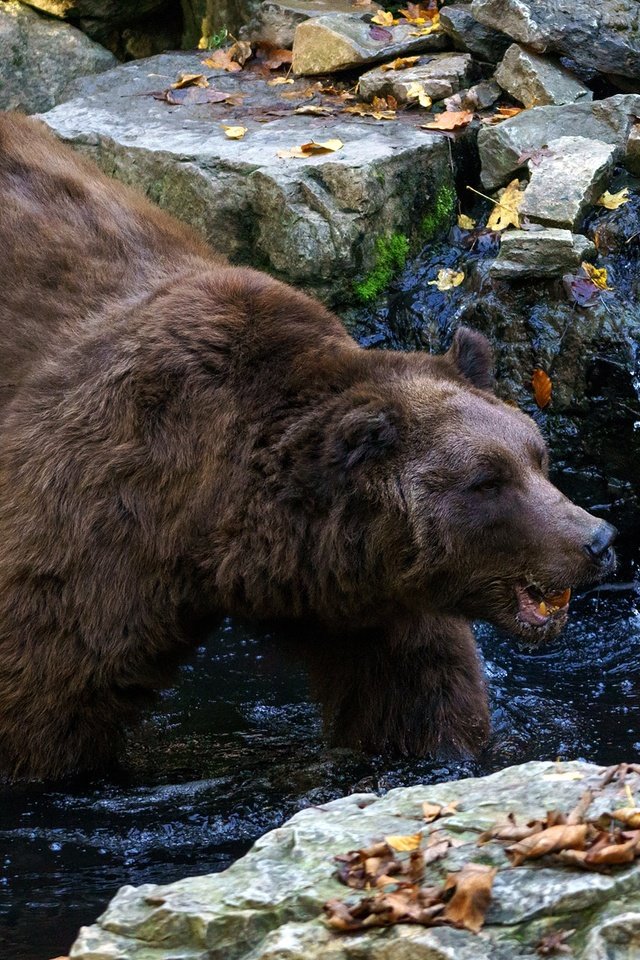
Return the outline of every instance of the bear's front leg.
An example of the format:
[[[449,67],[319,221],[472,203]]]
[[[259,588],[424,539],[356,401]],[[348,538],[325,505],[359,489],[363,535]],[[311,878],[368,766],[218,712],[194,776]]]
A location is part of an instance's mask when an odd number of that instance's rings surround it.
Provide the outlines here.
[[[323,707],[333,743],[361,748],[371,753],[388,752],[421,756],[442,751],[476,755],[487,742],[490,725],[485,682],[473,635],[468,623],[460,618],[424,618],[397,625],[383,633],[372,631],[334,641],[313,666],[312,677]]]

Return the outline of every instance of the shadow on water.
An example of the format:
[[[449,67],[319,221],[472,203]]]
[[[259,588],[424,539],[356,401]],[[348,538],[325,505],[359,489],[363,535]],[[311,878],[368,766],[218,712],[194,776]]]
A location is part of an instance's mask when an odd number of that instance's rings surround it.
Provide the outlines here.
[[[130,744],[125,774],[119,782],[0,789],[0,957],[4,960],[42,960],[66,953],[80,924],[92,922],[121,885],[173,881],[185,876],[222,870],[245,851],[255,839],[303,807],[356,790],[382,791],[395,786],[484,774],[528,759],[581,758],[605,764],[635,757],[640,749],[640,604],[635,582],[640,514],[626,487],[617,487],[595,469],[580,468],[572,450],[570,463],[558,463],[556,481],[569,495],[622,528],[621,567],[616,583],[575,598],[571,622],[561,639],[539,651],[523,650],[491,628],[480,626],[477,631],[491,688],[493,737],[484,755],[475,762],[389,761],[326,748],[317,710],[309,700],[306,679],[297,665],[282,659],[273,638],[245,624],[226,622],[181,670],[175,687],[163,693],[157,706]],[[359,326],[359,336],[367,345],[426,347],[425,331],[454,319],[460,294],[447,303],[426,281],[441,266],[451,266],[459,260],[459,249],[445,246],[428,261],[419,261],[390,309]],[[567,443],[555,442],[556,452],[563,457]],[[432,327],[415,320],[429,315]]]

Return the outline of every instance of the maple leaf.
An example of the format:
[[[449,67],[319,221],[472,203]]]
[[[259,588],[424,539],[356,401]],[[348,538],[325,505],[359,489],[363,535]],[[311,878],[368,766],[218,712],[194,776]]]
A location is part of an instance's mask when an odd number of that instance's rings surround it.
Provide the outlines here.
[[[391,849],[401,852],[407,852],[419,848],[422,838],[422,833],[418,833],[411,835],[402,835],[386,836],[385,841]]]
[[[176,81],[171,86],[172,89],[180,89],[192,86],[207,88],[209,85],[208,81],[203,74],[195,74],[181,73]]]
[[[540,409],[544,409],[550,403],[552,392],[552,382],[547,373],[538,367],[533,373],[531,382],[533,388],[535,401]],[[557,774],[556,777],[563,777],[563,774]]]
[[[420,55],[415,56],[399,57],[390,62],[382,64],[380,68],[382,72],[389,71],[397,71],[406,69],[412,67],[420,60]]]
[[[473,230],[476,225],[476,221],[470,217],[463,214],[459,214],[457,218],[457,224],[460,229],[467,230]]]
[[[504,188],[498,192],[498,199],[487,221],[487,229],[498,232],[503,230],[512,225],[517,228],[520,224],[518,212],[525,192],[520,190],[519,179],[514,179]]]
[[[390,12],[380,10],[375,16],[371,18],[371,23],[384,27],[390,27],[398,24],[400,22],[392,16],[394,15]]]
[[[264,64],[269,70],[275,70],[284,64],[289,65],[292,63],[292,57],[293,55],[291,50],[275,48],[276,49],[271,50],[267,59]]]
[[[490,116],[482,118],[481,123],[489,125],[494,125],[510,118],[520,113],[524,108],[500,106],[494,114]]]
[[[606,268],[597,268],[588,262],[582,262],[581,266],[586,275],[598,289],[605,291],[611,291],[613,288],[608,285],[607,270]]]
[[[435,285],[439,291],[444,292],[452,289],[458,286],[463,282],[465,275],[463,271],[458,272],[449,268],[443,268],[438,271],[437,279],[428,282],[428,285]]]
[[[312,141],[300,146],[293,147],[288,150],[281,150],[277,151],[277,156],[282,159],[297,158],[308,158],[315,155],[319,155],[334,152],[342,148],[344,144],[338,139],[332,139],[322,142],[316,142]]]
[[[229,50],[218,49],[211,56],[201,61],[202,64],[213,69],[221,69],[230,72],[236,72],[242,70],[242,65],[230,57]]]
[[[470,123],[474,115],[472,111],[446,111],[437,115],[436,119],[426,124],[420,126],[425,129],[431,129],[443,131],[452,131],[463,127]]]
[[[459,805],[459,801],[453,801],[446,805],[423,802],[422,809],[423,818],[428,824],[443,817],[449,816],[456,812]]]
[[[563,277],[563,283],[566,291],[570,299],[575,301],[579,306],[586,307],[593,306],[600,298],[601,291],[590,278],[583,274],[581,275],[565,274]]]
[[[415,81],[408,84],[406,88],[406,96],[409,101],[416,100],[423,108],[428,109],[432,104],[432,99],[426,92],[423,84],[417,81]]]
[[[486,912],[490,903],[493,881],[498,869],[475,863],[468,863],[463,866],[462,870],[456,873],[449,874],[445,883],[444,890],[455,888],[454,895],[446,906],[443,915],[444,919],[477,933],[483,926]]]
[[[372,23],[369,27],[369,34],[372,39],[383,42],[388,42],[393,39],[393,35],[391,31],[385,27],[380,26]]]
[[[628,188],[624,188],[612,195],[609,191],[605,191],[596,201],[596,205],[601,206],[607,209],[612,210],[617,209],[621,206],[629,202],[630,198]]]
[[[222,126],[226,137],[233,140],[238,140],[243,138],[247,132],[247,128],[243,126],[232,126],[223,124]]]
[[[397,101],[392,97],[383,98],[379,97],[374,97],[371,104],[360,103],[350,106],[344,108],[343,112],[363,116],[368,116],[378,120],[392,120],[396,119],[396,113]]]
[[[422,37],[428,36],[441,30],[440,17],[438,12],[431,19],[430,23],[424,26],[420,26],[417,30],[410,31],[409,36]]]
[[[439,16],[436,2],[431,2],[426,5],[419,3],[413,3],[409,2],[405,8],[401,8],[398,12],[410,23],[420,24],[434,19]]]

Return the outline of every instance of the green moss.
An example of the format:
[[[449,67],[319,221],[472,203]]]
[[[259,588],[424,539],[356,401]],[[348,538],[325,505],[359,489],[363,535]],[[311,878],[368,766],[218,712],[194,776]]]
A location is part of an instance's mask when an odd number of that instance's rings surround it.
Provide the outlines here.
[[[390,283],[394,276],[404,267],[409,252],[410,244],[409,238],[401,233],[394,233],[390,235],[378,237],[375,246],[375,263],[373,269],[361,280],[356,283],[354,288],[356,296],[360,301],[368,303],[374,301]]]
[[[457,199],[455,188],[450,184],[443,184],[437,191],[432,208],[423,218],[420,225],[420,235],[424,241],[432,239],[450,224],[455,210]]]

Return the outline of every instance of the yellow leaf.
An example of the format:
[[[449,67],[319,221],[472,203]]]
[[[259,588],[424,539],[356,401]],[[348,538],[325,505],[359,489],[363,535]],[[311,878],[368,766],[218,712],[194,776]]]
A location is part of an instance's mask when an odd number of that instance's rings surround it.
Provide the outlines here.
[[[628,188],[624,188],[613,195],[608,191],[606,191],[600,196],[596,202],[597,205],[613,210],[629,202],[630,198]]]
[[[499,191],[498,200],[487,222],[487,229],[494,231],[501,231],[512,225],[518,229],[520,225],[518,212],[524,196],[524,191],[520,191],[519,181],[515,179],[510,182],[508,186]]]
[[[596,268],[590,263],[584,261],[581,265],[586,274],[596,287],[605,291],[614,289],[608,285],[607,270],[606,268]]]
[[[390,62],[383,64],[380,69],[383,71],[396,71],[406,69],[415,65],[420,60],[420,56],[409,56],[407,57],[399,57]]]
[[[390,102],[396,103],[395,98],[386,98],[374,97],[372,104],[360,103],[350,106],[344,108],[343,112],[364,116],[368,116],[378,120],[392,120],[396,119],[396,113],[395,106],[390,106]]]
[[[462,271],[458,272],[452,269],[444,268],[439,270],[436,280],[428,281],[428,285],[435,285],[439,291],[444,292],[452,289],[458,286],[463,282],[465,275]]]
[[[241,126],[234,126],[222,125],[225,133],[225,136],[230,139],[237,140],[242,139],[245,135],[248,128]]]
[[[297,147],[293,147],[288,150],[281,150],[277,151],[277,156],[282,159],[297,158],[308,158],[315,155],[319,155],[334,152],[342,148],[344,144],[338,139],[332,139],[321,142],[310,142]]]
[[[476,221],[470,217],[463,214],[459,214],[457,220],[457,224],[460,229],[468,230],[472,230],[476,225]]]
[[[410,31],[409,36],[424,37],[441,30],[439,13],[432,18],[431,23],[427,26],[422,27],[418,30]]]
[[[421,106],[427,109],[432,105],[432,99],[426,92],[422,83],[415,81],[409,83],[406,88],[406,95],[408,100],[417,100]]]
[[[393,849],[399,852],[406,852],[418,849],[421,845],[422,835],[420,832],[413,835],[394,835],[385,837],[385,842]]]
[[[372,23],[385,27],[393,26],[400,22],[394,18],[392,12],[383,11],[379,11],[371,20]]]
[[[288,85],[294,83],[294,79],[280,76],[267,81],[267,85],[271,86]]]
[[[174,89],[180,89],[191,86],[205,87],[205,88],[209,86],[208,81],[203,74],[193,74],[183,73],[178,76],[177,81],[170,86]]]

